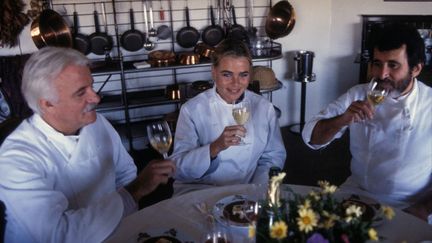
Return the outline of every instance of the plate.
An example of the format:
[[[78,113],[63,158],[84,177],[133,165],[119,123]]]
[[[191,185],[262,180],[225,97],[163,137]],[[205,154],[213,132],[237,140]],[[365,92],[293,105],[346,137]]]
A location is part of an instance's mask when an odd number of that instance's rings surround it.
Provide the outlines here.
[[[354,205],[360,207],[362,212],[362,219],[366,221],[371,221],[371,220],[375,221],[371,224],[376,227],[381,224],[384,218],[378,217],[381,206],[380,203],[373,199],[368,197],[362,196],[355,194],[342,194],[341,199],[342,199],[342,203],[346,206]]]
[[[255,214],[253,209],[256,201],[252,199],[245,195],[230,195],[232,196],[225,197],[221,199],[217,202],[213,208],[213,215],[218,222],[226,226],[245,227],[247,228],[249,225],[249,219],[254,218]],[[243,208],[248,205],[249,210],[246,210],[246,216]]]
[[[138,234],[137,241],[139,243],[195,243],[189,239],[191,239],[191,238],[184,235],[180,232],[175,229],[176,228],[172,228],[164,231],[162,230],[147,230]]]

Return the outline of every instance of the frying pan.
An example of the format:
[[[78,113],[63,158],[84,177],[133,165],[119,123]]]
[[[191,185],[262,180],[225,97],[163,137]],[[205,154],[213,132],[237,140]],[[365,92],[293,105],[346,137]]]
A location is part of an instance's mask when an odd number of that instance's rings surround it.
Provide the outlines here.
[[[68,26],[62,17],[56,11],[49,9],[44,9],[41,13],[31,24],[31,37],[37,48],[41,48],[45,46],[53,46],[72,47],[72,36],[70,30]]]
[[[229,29],[228,30],[227,36],[232,39],[237,40],[244,41],[248,41],[248,37],[247,32],[243,26],[236,23],[236,17],[234,5],[231,5],[231,7],[233,23]]]
[[[180,29],[177,33],[176,38],[177,42],[181,47],[188,48],[195,46],[198,41],[200,36],[198,30],[193,27],[190,26],[189,19],[189,11],[188,7],[185,8],[186,14],[186,20],[187,26],[184,27]]]
[[[225,34],[224,31],[221,26],[215,24],[213,9],[213,6],[210,6],[211,25],[206,27],[203,31],[202,34],[202,38],[203,42],[211,46],[214,46],[218,44],[223,39]]]
[[[132,8],[131,6],[129,13],[130,17],[131,29],[127,31],[122,34],[120,40],[121,46],[125,49],[129,51],[136,51],[142,48],[144,43],[145,37],[145,35],[139,31],[134,28],[134,13]]]
[[[291,4],[287,1],[280,1],[271,8],[269,13],[266,19],[265,27],[265,31],[271,39],[275,39],[286,36],[291,32],[294,27],[295,23],[295,12]]]
[[[93,32],[89,37],[91,45],[91,50],[94,54],[101,55],[106,54],[106,51],[110,51],[112,49],[113,43],[112,37],[110,36],[106,33],[107,29],[105,15],[105,11],[103,11],[103,13],[105,21],[105,32],[100,32],[99,22],[98,17],[98,13],[95,6],[94,14],[95,30],[94,34]],[[104,9],[104,4],[103,7]]]
[[[73,37],[73,47],[77,50],[81,52],[86,55],[90,53],[90,41],[88,36],[81,33],[79,33],[78,14],[75,9],[75,11],[73,13],[74,30]]]

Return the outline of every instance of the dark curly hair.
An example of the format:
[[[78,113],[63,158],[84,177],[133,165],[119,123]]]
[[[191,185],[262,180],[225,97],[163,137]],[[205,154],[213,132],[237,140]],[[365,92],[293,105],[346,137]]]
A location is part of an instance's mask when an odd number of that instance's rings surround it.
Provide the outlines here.
[[[370,60],[374,60],[373,59],[373,52],[376,47],[380,51],[388,51],[400,48],[405,44],[406,46],[406,52],[410,69],[411,69],[418,64],[425,62],[425,46],[424,41],[421,37],[417,30],[413,26],[402,23],[388,23],[390,24],[385,24],[375,30],[371,39],[370,48],[370,52],[372,56]]]

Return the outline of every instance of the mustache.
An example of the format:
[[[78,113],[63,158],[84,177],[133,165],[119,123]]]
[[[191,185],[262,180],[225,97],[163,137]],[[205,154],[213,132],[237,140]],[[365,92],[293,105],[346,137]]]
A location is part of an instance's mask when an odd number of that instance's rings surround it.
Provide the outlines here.
[[[97,103],[94,103],[87,105],[84,110],[84,112],[89,112],[95,110],[98,104]]]
[[[388,78],[383,79],[377,78],[374,79],[377,81],[378,85],[382,87],[382,86],[386,86],[389,87],[389,86],[394,89],[395,87],[396,89],[396,85],[394,81]]]

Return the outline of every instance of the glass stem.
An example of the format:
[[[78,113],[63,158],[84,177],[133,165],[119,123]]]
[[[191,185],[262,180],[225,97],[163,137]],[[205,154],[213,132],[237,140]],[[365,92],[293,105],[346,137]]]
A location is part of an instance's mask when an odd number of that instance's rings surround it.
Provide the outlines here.
[[[168,159],[168,154],[166,153],[164,153],[162,154],[164,159]]]

